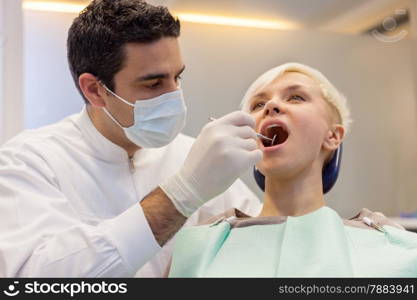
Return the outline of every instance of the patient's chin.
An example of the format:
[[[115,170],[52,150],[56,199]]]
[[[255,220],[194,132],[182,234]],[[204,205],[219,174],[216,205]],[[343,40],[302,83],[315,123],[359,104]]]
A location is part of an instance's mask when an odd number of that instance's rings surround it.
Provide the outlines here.
[[[270,157],[272,158],[263,159],[257,166],[258,169],[264,176],[273,178],[277,180],[279,179],[284,180],[288,180],[295,177],[306,165],[306,161],[301,161],[294,157],[290,159],[282,157]]]
[[[281,163],[276,163],[272,164],[260,163],[257,167],[260,172],[265,176],[271,176],[273,177],[285,175],[291,168],[287,165],[289,164]]]
[[[288,159],[288,156],[287,158],[282,156],[266,156],[265,154],[262,161],[258,163],[258,167],[266,171],[271,170],[277,169],[281,169],[284,167],[292,164],[291,160]]]

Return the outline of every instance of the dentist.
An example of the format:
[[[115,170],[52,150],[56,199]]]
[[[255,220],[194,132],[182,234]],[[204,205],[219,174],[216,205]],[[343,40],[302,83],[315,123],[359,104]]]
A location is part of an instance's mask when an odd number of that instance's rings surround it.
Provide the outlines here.
[[[75,84],[86,104],[82,111],[55,124],[22,132],[0,148],[0,277],[127,277],[134,276],[157,277],[162,276],[170,258],[172,237],[184,225],[190,225],[235,206],[249,214],[257,214],[260,208],[258,200],[238,178],[241,173],[261,160],[263,155],[256,145],[255,121],[248,113],[235,112],[211,122],[203,128],[196,140],[181,134],[186,118],[186,106],[180,84],[180,77],[185,68],[179,49],[180,23],[163,7],[156,7],[139,0],[93,0],[76,18],[69,30],[67,44],[69,65]]]

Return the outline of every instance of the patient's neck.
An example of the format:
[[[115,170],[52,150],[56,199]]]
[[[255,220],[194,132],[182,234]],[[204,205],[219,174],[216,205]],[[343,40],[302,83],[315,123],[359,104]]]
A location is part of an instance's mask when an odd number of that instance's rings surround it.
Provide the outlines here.
[[[315,171],[311,168],[299,174],[294,178],[272,178],[267,176],[265,179],[265,189],[264,204],[260,216],[300,216],[314,211],[324,206],[325,204],[323,194],[322,185],[321,172]]]

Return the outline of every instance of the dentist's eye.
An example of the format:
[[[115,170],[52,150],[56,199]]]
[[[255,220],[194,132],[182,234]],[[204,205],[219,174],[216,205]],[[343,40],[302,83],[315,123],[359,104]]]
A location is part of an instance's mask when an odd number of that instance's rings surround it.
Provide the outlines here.
[[[296,95],[291,95],[293,96],[289,97],[288,101],[294,100],[299,101],[305,101],[305,100],[302,96]]]
[[[162,81],[158,80],[157,81],[151,84],[146,85],[146,87],[150,89],[154,89],[158,88],[161,84],[161,82]]]
[[[180,87],[182,82],[182,77],[179,75],[175,77],[175,84],[178,86],[176,87]]]

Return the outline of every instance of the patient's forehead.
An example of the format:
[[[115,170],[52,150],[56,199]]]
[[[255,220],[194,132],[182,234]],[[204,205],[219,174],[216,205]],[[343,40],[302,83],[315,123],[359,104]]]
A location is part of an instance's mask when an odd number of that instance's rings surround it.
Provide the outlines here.
[[[285,72],[284,74],[280,75],[267,84],[264,85],[255,91],[251,98],[261,93],[270,93],[281,92],[286,91],[290,87],[298,87],[303,90],[307,92],[313,96],[322,96],[322,92],[319,84],[317,81],[306,75],[298,72],[293,71],[291,72]]]

